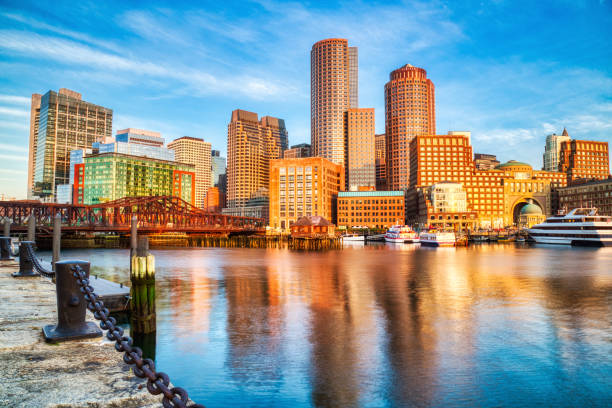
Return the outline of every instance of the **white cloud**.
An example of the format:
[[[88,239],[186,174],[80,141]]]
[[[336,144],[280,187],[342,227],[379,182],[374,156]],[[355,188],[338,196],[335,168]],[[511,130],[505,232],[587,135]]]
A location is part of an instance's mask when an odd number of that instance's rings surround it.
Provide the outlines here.
[[[31,99],[26,97],[13,95],[0,94],[0,103],[12,104],[19,105],[28,105],[31,103]]]
[[[29,146],[19,145],[14,145],[10,144],[0,143],[0,151],[6,152],[7,151],[11,151],[21,153],[27,153],[29,150]]]
[[[0,115],[15,116],[25,117],[29,117],[30,113],[29,111],[21,109],[11,108],[4,107],[0,106]]]

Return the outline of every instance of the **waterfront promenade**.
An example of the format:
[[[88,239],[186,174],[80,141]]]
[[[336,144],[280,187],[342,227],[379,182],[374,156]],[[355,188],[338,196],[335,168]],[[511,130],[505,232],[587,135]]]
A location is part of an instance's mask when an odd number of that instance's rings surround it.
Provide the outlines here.
[[[57,323],[57,313],[55,285],[48,279],[40,277],[18,279],[11,277],[11,273],[18,271],[18,265],[11,261],[0,261],[0,359],[0,406],[7,407],[65,408],[90,407],[107,408],[160,407],[160,398],[149,394],[144,386],[145,382],[135,376],[122,360],[122,354],[116,352],[111,342],[104,337],[53,344],[45,343],[41,330],[43,326]],[[95,321],[88,310],[87,321]]]

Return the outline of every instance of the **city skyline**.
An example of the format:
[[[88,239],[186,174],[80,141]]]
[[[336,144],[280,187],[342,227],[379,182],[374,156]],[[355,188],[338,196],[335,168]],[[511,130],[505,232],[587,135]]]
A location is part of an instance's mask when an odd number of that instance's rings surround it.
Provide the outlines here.
[[[204,138],[225,155],[227,116],[234,108],[266,113],[286,120],[291,145],[310,141],[309,106],[310,49],[314,43],[326,38],[345,38],[359,50],[359,105],[376,108],[376,133],[384,132],[384,85],[391,71],[407,63],[424,68],[436,86],[436,127],[441,135],[449,130],[471,130],[475,152],[496,154],[502,162],[513,158],[540,168],[546,135],[561,132],[565,126],[574,138],[610,142],[612,73],[608,62],[611,37],[610,3],[573,3],[562,6],[539,4],[526,10],[520,5],[492,4],[471,9],[469,4],[454,6],[417,3],[344,6],[340,4],[305,6],[267,2],[246,4],[241,16],[229,5],[210,5],[204,10],[154,8],[139,10],[112,3],[75,8],[61,2],[55,10],[41,10],[34,3],[16,2],[0,6],[0,53],[4,74],[0,82],[0,145],[4,148],[0,177],[3,193],[25,199],[30,95],[66,87],[82,93],[85,100],[113,109],[113,131],[130,126],[159,131],[169,141],[185,135]],[[520,18],[512,24],[502,22],[504,15],[520,13]],[[525,24],[539,27],[535,35],[521,32]],[[282,24],[292,26],[292,33],[279,35]]]

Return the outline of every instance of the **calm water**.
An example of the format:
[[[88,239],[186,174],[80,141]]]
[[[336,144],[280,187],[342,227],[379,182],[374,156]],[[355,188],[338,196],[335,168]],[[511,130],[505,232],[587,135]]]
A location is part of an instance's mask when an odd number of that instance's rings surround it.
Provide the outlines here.
[[[157,265],[157,367],[169,374],[174,383],[187,389],[193,398],[209,407],[510,407],[545,406],[568,407],[612,407],[612,250],[498,245],[435,249],[379,245],[319,253],[299,253],[286,250],[224,249],[153,250]],[[88,259],[93,263],[92,272],[116,281],[129,281],[127,250],[64,250],[62,257]]]

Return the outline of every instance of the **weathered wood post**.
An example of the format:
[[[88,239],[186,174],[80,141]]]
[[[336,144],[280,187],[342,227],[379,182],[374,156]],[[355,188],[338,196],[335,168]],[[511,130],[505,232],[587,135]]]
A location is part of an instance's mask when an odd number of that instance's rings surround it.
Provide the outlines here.
[[[28,222],[28,226],[27,241],[35,242],[35,236],[36,220],[34,214],[33,210],[29,217]]]
[[[132,332],[135,333],[148,334],[156,331],[155,294],[155,263],[154,256],[148,252],[148,237],[142,237],[138,239],[138,245],[131,258],[131,270],[130,274],[131,284],[131,315],[130,319]]]
[[[52,265],[54,271],[55,269],[55,264],[59,261],[60,257],[61,233],[61,214],[57,213],[53,220],[53,230],[52,253]]]
[[[3,236],[6,237],[10,237],[10,231],[11,221],[7,219],[4,221],[3,230]]]
[[[138,242],[137,233],[137,218],[135,214],[131,219],[131,227],[130,242],[131,256],[134,256],[134,253],[136,250]]]

